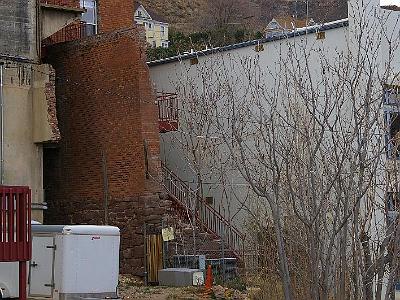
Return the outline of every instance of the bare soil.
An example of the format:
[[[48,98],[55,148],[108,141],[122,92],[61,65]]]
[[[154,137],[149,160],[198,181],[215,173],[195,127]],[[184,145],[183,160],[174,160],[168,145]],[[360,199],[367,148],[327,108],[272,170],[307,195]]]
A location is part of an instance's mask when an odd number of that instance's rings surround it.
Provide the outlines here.
[[[211,295],[207,294],[204,287],[186,287],[180,288],[174,287],[152,286],[145,286],[142,280],[136,277],[122,276],[121,275],[119,289],[120,297],[124,300],[138,299],[149,300],[178,300],[213,299],[234,299],[241,300],[250,299],[247,293],[223,287],[218,285],[213,287],[213,291]]]

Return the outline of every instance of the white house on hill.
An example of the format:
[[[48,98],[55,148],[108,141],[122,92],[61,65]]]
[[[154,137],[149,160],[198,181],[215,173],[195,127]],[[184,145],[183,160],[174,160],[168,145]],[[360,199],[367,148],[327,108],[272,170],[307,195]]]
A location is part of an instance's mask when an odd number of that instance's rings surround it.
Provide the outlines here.
[[[168,35],[168,24],[165,19],[149,9],[144,7],[141,3],[135,1],[135,9],[134,20],[136,24],[144,26],[146,33],[146,39],[149,44],[153,47],[159,47],[168,48],[169,44]]]

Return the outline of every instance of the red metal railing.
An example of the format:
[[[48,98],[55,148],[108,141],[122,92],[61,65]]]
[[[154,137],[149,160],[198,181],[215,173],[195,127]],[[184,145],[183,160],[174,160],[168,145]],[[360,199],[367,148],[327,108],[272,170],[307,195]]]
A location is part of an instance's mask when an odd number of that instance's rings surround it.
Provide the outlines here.
[[[239,258],[243,258],[243,250],[245,238],[245,235],[238,230],[232,223],[225,218],[222,214],[207,203],[200,197],[185,183],[173,172],[162,163],[163,182],[164,186],[171,197],[176,201],[192,216],[196,214],[196,220],[209,232],[213,234],[219,238],[224,240],[226,246],[236,254]],[[198,207],[197,212],[195,213],[196,198]]]
[[[178,99],[176,93],[170,93],[159,92],[157,95],[157,102],[159,114],[159,122],[160,132],[175,131],[178,129]]]
[[[31,257],[31,249],[30,245],[31,239],[30,223],[31,215],[31,199],[29,187],[12,187],[0,186],[0,224],[1,228],[0,239],[0,261],[4,262],[17,261],[28,261]]]
[[[40,0],[40,3],[43,4],[51,5],[68,7],[75,8],[80,8],[80,1],[78,0]]]
[[[30,260],[32,255],[31,236],[31,190],[27,187],[16,187],[0,186],[0,262],[19,262],[19,299],[24,300],[28,297],[26,297],[27,271],[26,262]]]

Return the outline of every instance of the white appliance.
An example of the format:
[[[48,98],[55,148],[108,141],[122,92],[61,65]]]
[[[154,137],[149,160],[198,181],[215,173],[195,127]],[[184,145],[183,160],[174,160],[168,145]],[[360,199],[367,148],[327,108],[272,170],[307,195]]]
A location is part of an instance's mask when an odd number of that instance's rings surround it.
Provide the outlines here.
[[[119,270],[119,256],[120,232],[117,227],[107,226],[76,225],[72,226],[56,225],[32,225],[32,259],[29,264],[28,293],[29,298],[47,298],[57,300],[82,299],[112,299],[117,298],[117,290]],[[18,297],[18,263],[0,263],[0,287],[3,297]]]

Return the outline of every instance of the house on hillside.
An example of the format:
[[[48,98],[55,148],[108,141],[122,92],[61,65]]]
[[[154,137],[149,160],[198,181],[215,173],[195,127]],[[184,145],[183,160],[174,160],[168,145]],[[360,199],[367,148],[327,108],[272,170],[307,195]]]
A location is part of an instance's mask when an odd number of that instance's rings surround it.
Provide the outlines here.
[[[168,35],[168,24],[165,19],[157,14],[153,11],[149,9],[144,7],[141,3],[135,1],[135,7],[134,20],[136,24],[143,25],[145,29],[146,33],[146,39],[149,44],[153,47],[159,47],[168,48],[169,44]]]
[[[281,17],[277,18],[273,18],[268,24],[264,31],[265,32],[265,36],[268,37],[275,35],[275,34],[286,33],[293,31],[296,29],[303,28],[307,26],[311,26],[315,23],[313,19],[312,18],[308,20],[304,19],[296,19],[292,17]]]

